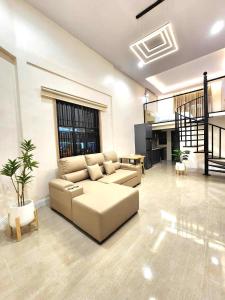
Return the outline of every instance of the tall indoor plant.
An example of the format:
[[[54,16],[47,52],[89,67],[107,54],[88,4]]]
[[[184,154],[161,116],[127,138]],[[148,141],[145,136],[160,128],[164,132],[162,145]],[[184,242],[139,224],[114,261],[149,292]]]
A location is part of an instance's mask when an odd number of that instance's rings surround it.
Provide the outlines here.
[[[0,171],[0,174],[9,177],[11,181],[17,196],[17,204],[9,206],[9,211],[10,225],[15,228],[15,218],[20,218],[21,225],[25,225],[32,221],[34,214],[34,204],[32,200],[25,201],[25,189],[27,184],[30,183],[33,177],[32,173],[35,168],[38,168],[38,162],[34,160],[32,151],[36,148],[31,140],[24,140],[21,144],[20,148],[21,152],[20,156],[12,160],[10,159],[5,163]]]
[[[190,152],[189,150],[185,150],[183,151],[179,149],[177,149],[173,150],[173,152],[172,156],[173,156],[176,163],[175,168],[177,171],[182,170],[182,171],[186,169],[186,163],[185,165],[184,161],[187,161],[189,157]]]
[[[174,151],[173,149],[173,154],[172,154],[176,162],[182,163],[184,160],[188,160],[190,152],[191,151],[187,150],[183,151],[179,149],[175,149]]]

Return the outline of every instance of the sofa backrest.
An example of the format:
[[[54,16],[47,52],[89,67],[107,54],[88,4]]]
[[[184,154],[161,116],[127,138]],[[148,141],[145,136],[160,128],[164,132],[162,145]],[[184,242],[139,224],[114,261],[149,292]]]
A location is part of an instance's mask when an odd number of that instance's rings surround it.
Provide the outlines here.
[[[117,155],[115,151],[108,151],[110,152],[105,152],[104,155],[105,161],[109,161],[111,160],[113,162],[117,162],[118,160],[118,159]]]
[[[105,160],[103,153],[96,153],[94,154],[89,154],[85,155],[86,162],[88,166],[91,166],[97,164],[100,166],[102,173],[106,172],[105,171],[103,165],[103,163]]]
[[[87,165],[89,166],[97,164],[101,167],[102,173],[105,173],[103,162],[111,160],[115,166],[116,170],[120,168],[120,163],[118,162],[118,158],[116,152],[112,151],[109,152],[104,153],[89,154],[63,158],[58,161],[59,173],[60,178],[73,182],[78,182],[89,178],[89,174],[87,169]]]
[[[70,181],[75,182],[81,181],[86,179],[89,178],[86,161],[84,155],[79,155],[81,156],[75,156],[71,157],[63,158],[58,161],[59,172],[59,176],[63,179]]]
[[[115,165],[115,169],[119,169],[120,167],[120,163],[118,161],[118,157],[115,151],[108,151],[110,152],[105,152],[104,155],[105,161],[113,161],[111,162]]]

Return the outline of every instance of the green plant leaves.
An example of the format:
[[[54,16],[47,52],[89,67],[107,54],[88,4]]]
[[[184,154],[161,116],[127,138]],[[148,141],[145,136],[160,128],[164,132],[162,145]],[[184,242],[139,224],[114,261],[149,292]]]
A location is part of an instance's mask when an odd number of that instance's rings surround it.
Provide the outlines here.
[[[190,152],[191,151],[187,150],[181,151],[180,149],[176,149],[174,150],[173,151],[172,156],[173,156],[176,162],[182,162],[182,160],[188,160]]]
[[[24,138],[24,140],[21,144],[20,148],[26,152],[30,152],[34,150],[35,149],[36,149],[35,145],[31,143],[33,142],[30,140],[25,140]]]
[[[30,175],[30,173],[22,173],[21,175],[17,176],[17,182],[21,184],[21,185],[25,185],[31,182],[31,179],[35,176]]]
[[[15,160],[8,159],[7,163],[4,165],[3,166],[1,170],[0,171],[1,175],[4,175],[9,177],[13,177],[19,169],[21,166],[21,162],[17,159],[13,159]]]
[[[31,182],[33,177],[35,177],[31,175],[31,173],[35,168],[38,168],[38,162],[33,159],[33,155],[31,152],[35,149],[36,149],[35,145],[33,144],[31,140],[24,140],[21,144],[20,149],[21,147],[21,156],[13,160],[9,159],[8,159],[7,163],[3,165],[2,169],[0,170],[0,174],[3,175],[10,177],[15,190],[17,194],[18,204],[19,206],[24,205],[24,191],[26,184],[30,183]]]

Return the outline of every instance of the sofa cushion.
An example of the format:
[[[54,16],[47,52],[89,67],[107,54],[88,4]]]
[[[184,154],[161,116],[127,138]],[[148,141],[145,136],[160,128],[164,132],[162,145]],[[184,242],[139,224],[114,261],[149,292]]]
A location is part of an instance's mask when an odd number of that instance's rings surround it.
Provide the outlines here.
[[[85,157],[82,155],[78,156],[63,158],[58,161],[59,172],[61,176],[62,175],[71,173],[82,170],[86,169],[86,164]]]
[[[115,173],[115,165],[111,162],[113,161],[106,161],[108,162],[103,162],[103,165],[107,175],[111,175],[111,174]]]
[[[139,195],[138,190],[115,184],[105,184],[98,182],[89,182],[89,193],[84,193],[83,195],[72,198],[72,216],[73,222],[100,242],[102,242],[107,237],[128,219],[138,211],[139,205]]]
[[[117,162],[118,160],[118,159],[117,155],[115,151],[108,151],[110,152],[105,152],[104,155],[105,161],[109,161],[111,160],[113,162]]]
[[[89,184],[89,191],[88,193],[84,193],[78,197],[74,198],[76,202],[82,202],[89,207],[94,210],[95,210],[100,213],[106,211],[109,207],[110,206],[115,204],[130,195],[138,193],[137,192],[137,190],[132,188],[121,185],[113,184],[108,185],[98,182],[91,182],[91,184]],[[87,201],[81,199],[85,199],[86,197]],[[90,196],[90,198],[89,198],[85,196]]]
[[[104,155],[101,153],[97,153],[95,154],[91,154],[85,155],[86,162],[88,166],[94,165],[97,164],[100,166],[103,165],[104,160],[105,162]]]
[[[99,182],[106,183],[115,183],[122,184],[127,181],[137,176],[137,171],[133,171],[120,169],[114,173],[110,175],[102,177],[102,178],[98,180]]]
[[[120,169],[121,165],[121,163],[119,162],[113,162],[114,165],[116,170]]]
[[[91,179],[91,180],[95,181],[103,177],[103,176],[100,166],[97,164],[91,166],[87,166],[89,175]]]

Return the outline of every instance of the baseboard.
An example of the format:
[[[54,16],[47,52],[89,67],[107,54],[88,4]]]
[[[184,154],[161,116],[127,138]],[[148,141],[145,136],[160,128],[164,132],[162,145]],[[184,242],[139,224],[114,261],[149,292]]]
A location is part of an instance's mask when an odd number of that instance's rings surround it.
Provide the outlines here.
[[[49,202],[49,198],[47,197],[36,201],[35,202],[35,206],[38,210],[40,207],[47,206]],[[0,230],[3,230],[7,224],[8,222],[8,217],[6,216],[4,216],[0,218]]]
[[[49,203],[49,197],[48,197],[35,201],[35,207],[38,208],[45,206],[47,206]]]

